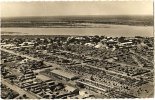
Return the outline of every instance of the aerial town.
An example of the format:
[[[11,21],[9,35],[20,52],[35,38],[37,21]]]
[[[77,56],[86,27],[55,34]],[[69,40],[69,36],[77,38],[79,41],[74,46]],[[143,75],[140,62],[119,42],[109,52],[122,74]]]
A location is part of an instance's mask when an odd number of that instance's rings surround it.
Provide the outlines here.
[[[153,83],[154,75],[154,66],[153,62],[154,60],[153,51],[154,43],[153,37],[142,37],[138,36],[132,37],[117,37],[97,36],[99,35],[91,36],[79,36],[43,35],[33,36],[29,35],[23,36],[18,36],[2,36],[1,39],[1,96],[2,99],[66,99],[83,99],[124,98],[149,98],[153,97],[154,93],[154,87]]]

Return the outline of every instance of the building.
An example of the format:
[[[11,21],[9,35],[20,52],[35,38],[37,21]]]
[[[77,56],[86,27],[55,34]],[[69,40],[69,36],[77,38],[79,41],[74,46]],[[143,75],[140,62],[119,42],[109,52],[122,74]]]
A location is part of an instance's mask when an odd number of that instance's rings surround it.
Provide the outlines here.
[[[24,43],[18,45],[23,46],[29,46],[27,45],[31,46],[29,45],[34,46],[34,43],[32,42],[22,42]]]
[[[79,90],[77,88],[70,86],[66,85],[65,90],[69,93],[78,93]]]
[[[64,71],[60,70],[52,70],[51,73],[52,75],[60,79],[65,80],[67,81],[72,80],[78,79],[78,76],[74,75],[75,74],[68,73]]]

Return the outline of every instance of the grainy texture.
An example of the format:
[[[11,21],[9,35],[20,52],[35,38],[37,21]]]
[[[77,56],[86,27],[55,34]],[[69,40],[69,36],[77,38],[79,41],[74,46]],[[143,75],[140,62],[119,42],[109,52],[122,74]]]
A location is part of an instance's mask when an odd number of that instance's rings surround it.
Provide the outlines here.
[[[60,2],[38,2],[2,3],[1,34],[1,49],[0,47],[1,55],[1,98],[4,99],[76,99],[95,99],[102,98],[100,99],[111,98],[154,98],[154,55],[153,18],[153,1],[133,1],[123,2],[113,1],[109,2],[107,1],[101,2],[102,1],[94,2]]]

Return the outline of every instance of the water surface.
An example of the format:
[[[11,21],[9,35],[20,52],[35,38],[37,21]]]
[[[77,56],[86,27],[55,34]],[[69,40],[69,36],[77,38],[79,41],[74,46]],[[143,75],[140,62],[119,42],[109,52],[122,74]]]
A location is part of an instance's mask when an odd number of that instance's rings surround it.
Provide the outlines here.
[[[137,26],[121,25],[105,25],[105,27],[101,28],[17,28],[19,27],[11,28],[1,28],[1,31],[4,32],[20,32],[18,33],[13,33],[12,35],[24,35],[22,34],[27,35],[83,35],[81,36],[86,35],[97,35],[101,36],[102,35],[116,37],[125,36],[125,37],[142,36],[152,37],[153,35],[153,26]],[[12,34],[8,34],[10,35]]]

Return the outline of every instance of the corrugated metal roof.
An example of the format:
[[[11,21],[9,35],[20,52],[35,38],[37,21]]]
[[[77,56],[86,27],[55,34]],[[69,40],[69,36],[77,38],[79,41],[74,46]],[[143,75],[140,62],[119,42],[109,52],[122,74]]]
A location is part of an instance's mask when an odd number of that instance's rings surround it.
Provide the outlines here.
[[[75,77],[77,77],[77,76],[71,73],[66,72],[61,70],[52,70],[51,72],[58,75],[65,77],[69,79],[71,79]]]

